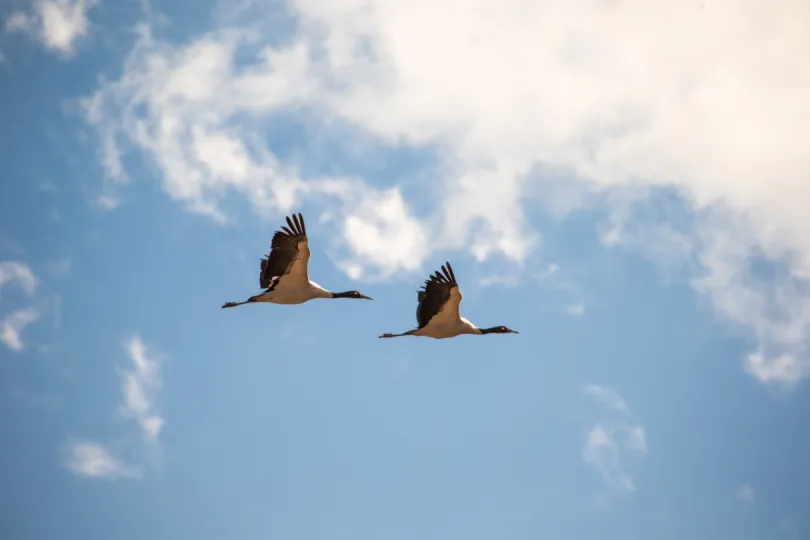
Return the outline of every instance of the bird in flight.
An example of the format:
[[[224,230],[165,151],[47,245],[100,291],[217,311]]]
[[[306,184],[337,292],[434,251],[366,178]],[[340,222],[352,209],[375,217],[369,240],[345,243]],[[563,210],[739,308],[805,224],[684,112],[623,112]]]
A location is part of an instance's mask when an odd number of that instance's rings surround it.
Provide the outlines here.
[[[421,336],[439,339],[451,338],[463,334],[473,335],[519,333],[504,326],[497,326],[489,328],[479,328],[465,318],[460,316],[459,307],[462,298],[451,264],[448,262],[426,280],[422,289],[418,293],[417,320],[418,328],[399,334],[384,333],[380,338],[389,338],[405,336]]]
[[[288,226],[282,226],[280,231],[276,231],[272,239],[270,253],[261,260],[259,282],[264,291],[241,302],[226,302],[221,308],[228,308],[251,303],[300,304],[316,298],[337,298],[372,299],[357,291],[337,292],[330,292],[308,278],[308,264],[310,253],[303,216],[299,213],[285,219]]]

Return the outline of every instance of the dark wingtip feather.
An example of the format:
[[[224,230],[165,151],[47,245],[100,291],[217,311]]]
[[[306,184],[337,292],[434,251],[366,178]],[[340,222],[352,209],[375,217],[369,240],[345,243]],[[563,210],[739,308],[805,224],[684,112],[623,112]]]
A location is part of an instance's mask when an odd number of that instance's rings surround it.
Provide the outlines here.
[[[449,271],[452,283],[457,284],[456,278],[454,274],[454,272],[451,265],[450,264],[448,260],[446,263],[446,264]]]
[[[444,277],[448,282],[451,281],[450,275],[446,265],[442,265],[441,269],[444,274]]]
[[[306,236],[306,228],[304,220],[303,215],[299,212],[298,216],[300,221],[302,232],[303,235]]]

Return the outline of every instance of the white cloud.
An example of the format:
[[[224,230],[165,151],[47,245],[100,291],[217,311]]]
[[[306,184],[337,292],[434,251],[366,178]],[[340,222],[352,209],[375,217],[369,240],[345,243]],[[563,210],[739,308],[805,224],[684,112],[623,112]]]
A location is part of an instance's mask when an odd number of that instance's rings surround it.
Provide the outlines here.
[[[559,267],[556,263],[552,263],[536,277],[538,279],[547,279],[552,277],[556,275],[559,271]]]
[[[612,388],[589,383],[584,389],[585,394],[595,398],[609,408],[620,413],[628,415],[630,414],[630,410],[623,398]]]
[[[608,486],[622,491],[633,492],[636,488],[633,478],[624,470],[622,461],[626,458],[628,453],[642,454],[646,453],[645,433],[643,428],[637,426],[631,429],[623,425],[617,426],[607,426],[597,422],[588,432],[582,455],[584,461],[595,468],[601,475]]]
[[[207,215],[220,222],[228,221],[220,203],[230,189],[248,198],[258,214],[271,217],[297,209],[305,199],[325,200],[338,213],[332,218],[341,220],[333,229],[345,232],[343,245],[352,250],[355,259],[343,265],[355,278],[367,274],[364,267],[371,265],[383,276],[402,268],[417,268],[428,250],[421,224],[413,218],[398,189],[379,190],[356,178],[312,175],[305,178],[294,164],[283,165],[262,140],[265,126],[250,119],[269,116],[281,106],[293,104],[306,98],[310,84],[304,77],[307,66],[306,48],[264,49],[258,65],[242,69],[235,65],[234,53],[256,36],[225,32],[209,36],[178,50],[153,39],[149,29],[141,28],[139,41],[125,63],[125,74],[117,81],[106,83],[85,104],[88,120],[98,128],[102,141],[102,158],[109,181],[106,189],[111,192],[129,180],[122,164],[122,150],[131,144],[146,153],[162,174],[165,191],[195,212]],[[114,208],[119,198],[107,192],[100,201],[117,201],[104,207]],[[381,234],[393,235],[397,242],[386,241],[380,251]]]
[[[745,503],[753,503],[755,496],[755,489],[746,483],[735,490],[734,496],[738,500]]]
[[[147,445],[141,448],[147,450],[150,455],[154,455],[154,451],[160,449],[156,444],[165,422],[156,406],[157,393],[161,388],[160,362],[149,355],[141,339],[135,336],[123,344],[131,364],[131,369],[121,371],[123,402],[119,408],[120,414],[125,418],[135,419]],[[62,464],[76,474],[84,476],[114,478],[126,477],[131,478],[141,477],[141,469],[128,465],[110,453],[106,446],[97,442],[71,439],[65,443],[65,457]],[[127,447],[137,449],[137,445],[128,444]]]
[[[33,308],[26,308],[14,311],[10,314],[4,317],[0,329],[0,340],[15,352],[22,350],[23,346],[20,335],[24,328],[35,321],[39,318],[39,314],[37,310]]]
[[[0,340],[12,350],[16,352],[22,350],[23,346],[20,335],[24,328],[39,319],[39,311],[34,308],[21,308],[13,311],[3,316],[2,323],[0,323]],[[15,261],[2,261],[0,265],[0,290],[7,284],[17,283],[27,295],[33,295],[36,289],[37,283],[36,277],[26,263]]]
[[[582,452],[584,462],[596,469],[610,488],[622,492],[635,492],[636,485],[627,469],[634,460],[646,454],[647,449],[646,434],[643,426],[634,420],[630,409],[614,389],[597,385],[588,385],[585,389],[586,394],[596,398],[614,412],[618,412],[617,418],[595,422],[587,432],[585,446]]]
[[[367,194],[346,212],[343,223],[343,235],[353,254],[379,269],[385,277],[400,269],[417,271],[429,252],[428,241],[428,234],[422,223],[412,217],[398,188],[394,188],[388,191]],[[348,275],[354,279],[365,277],[362,267],[351,260],[342,264]],[[352,267],[358,268],[353,272]]]
[[[578,317],[584,315],[585,311],[585,306],[579,302],[578,304],[574,304],[567,306],[566,311],[570,316],[574,317]]]
[[[88,11],[96,5],[97,0],[38,0],[33,3],[33,9],[32,13],[17,12],[8,17],[5,24],[6,30],[10,32],[19,31],[24,32],[36,37],[49,49],[60,53],[67,57],[73,56],[76,41],[87,35],[89,22],[87,16]]]
[[[121,407],[122,415],[136,419],[146,439],[150,441],[156,441],[164,424],[162,416],[157,412],[155,402],[157,393],[161,387],[160,365],[157,361],[148,357],[146,348],[139,337],[134,337],[125,344],[125,348],[132,363],[132,369],[122,373],[122,389],[124,401]]]
[[[5,21],[5,30],[8,32],[23,31],[27,31],[30,29],[32,22],[27,15],[21,12],[15,12],[8,16]]]
[[[0,289],[7,283],[12,283],[17,282],[30,295],[35,292],[37,281],[31,269],[24,263],[16,261],[5,261],[0,263]]]
[[[62,447],[62,462],[63,466],[78,476],[94,478],[116,479],[121,478],[132,478],[140,476],[140,471],[128,465],[116,457],[103,445],[92,441],[82,440],[70,440]]]
[[[180,48],[156,39],[144,28],[119,80],[103,82],[89,103],[88,118],[100,129],[107,175],[120,182],[126,178],[120,155],[130,147],[145,153],[161,172],[167,192],[193,209],[224,221],[226,216],[218,203],[229,189],[245,196],[264,215],[287,211],[303,197],[345,201],[394,197],[359,180],[305,175],[270,151],[261,128],[281,112],[296,111],[312,131],[336,139],[371,137],[382,144],[426,147],[436,151],[436,181],[427,190],[428,207],[417,220],[404,199],[396,224],[368,226],[373,220],[344,214],[340,234],[353,252],[343,268],[357,278],[374,266],[383,276],[418,265],[435,249],[467,249],[480,260],[496,254],[522,262],[539,239],[523,215],[527,198],[544,201],[555,218],[597,200],[611,208],[601,237],[607,245],[636,244],[669,267],[694,258],[695,285],[724,319],[755,334],[759,342],[747,369],[764,382],[793,382],[810,373],[810,235],[810,219],[805,202],[810,198],[810,65],[804,59],[810,40],[805,28],[810,9],[804,0],[789,0],[770,7],[765,18],[757,0],[720,0],[701,10],[692,4],[652,1],[475,0],[461,8],[451,0],[392,2],[388,0],[295,0],[290,4],[297,31],[282,45],[266,34],[278,12],[259,1],[240,11],[244,24],[206,34]],[[672,188],[693,220],[687,231],[665,216],[640,221],[632,209],[664,188]],[[778,281],[746,269],[755,255],[785,265]],[[404,240],[362,251],[389,226]],[[427,246],[415,241],[421,228],[437,232]],[[257,61],[237,66],[236,56],[258,51]],[[555,185],[578,185],[557,197]],[[563,171],[565,182],[541,171]],[[682,28],[690,28],[688,41],[681,39]]]
[[[120,202],[116,197],[106,195],[102,195],[96,200],[99,206],[106,210],[113,210],[119,206]]]

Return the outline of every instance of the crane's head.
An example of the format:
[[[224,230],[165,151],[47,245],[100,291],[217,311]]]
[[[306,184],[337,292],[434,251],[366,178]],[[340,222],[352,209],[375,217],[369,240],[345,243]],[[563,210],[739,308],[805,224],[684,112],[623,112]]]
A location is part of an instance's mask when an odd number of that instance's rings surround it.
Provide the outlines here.
[[[343,298],[362,299],[366,299],[371,300],[373,299],[362,294],[358,291],[345,291],[347,292],[332,293],[332,298]]]
[[[502,326],[490,327],[492,328],[481,329],[481,334],[518,334],[518,332],[509,328],[505,326],[501,325]]]

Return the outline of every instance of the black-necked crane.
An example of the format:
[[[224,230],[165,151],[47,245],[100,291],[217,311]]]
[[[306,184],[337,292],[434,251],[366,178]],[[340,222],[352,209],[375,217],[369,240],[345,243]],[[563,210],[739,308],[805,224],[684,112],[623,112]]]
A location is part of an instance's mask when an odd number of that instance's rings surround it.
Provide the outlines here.
[[[251,303],[300,304],[316,298],[337,298],[372,299],[356,291],[330,292],[308,278],[308,264],[310,253],[303,216],[299,213],[285,219],[288,226],[282,226],[280,230],[275,232],[271,242],[271,251],[260,261],[260,285],[265,291],[242,302],[227,302],[221,308],[228,308]]]
[[[451,265],[448,261],[440,270],[433,273],[418,293],[417,320],[418,328],[399,334],[384,333],[380,338],[389,338],[405,336],[421,336],[439,339],[451,338],[463,334],[474,334],[472,335],[519,333],[502,325],[489,328],[480,328],[475,325],[465,318],[460,316],[459,307],[462,297]]]

